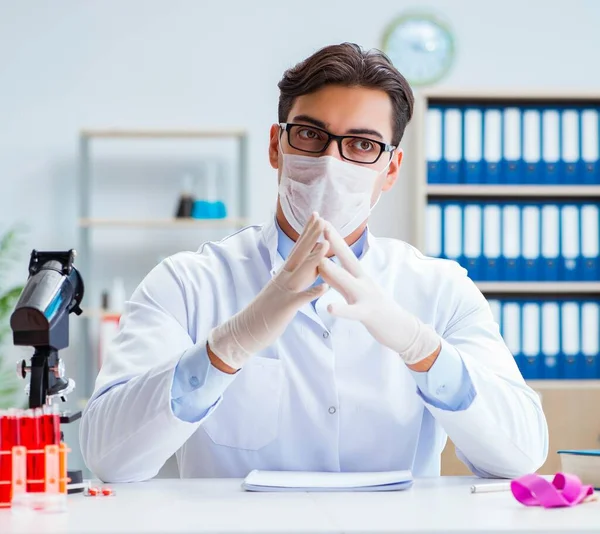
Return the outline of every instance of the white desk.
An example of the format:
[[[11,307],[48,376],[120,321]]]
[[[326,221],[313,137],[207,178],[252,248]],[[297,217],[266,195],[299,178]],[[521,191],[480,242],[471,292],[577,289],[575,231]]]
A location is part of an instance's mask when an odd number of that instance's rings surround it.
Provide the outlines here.
[[[515,500],[510,492],[471,494],[469,488],[474,478],[437,478],[417,480],[411,489],[398,492],[358,493],[251,493],[240,490],[240,480],[156,480],[140,484],[112,485],[118,494],[113,497],[85,497],[81,494],[69,496],[69,509],[67,513],[51,515],[35,514],[17,516],[9,510],[0,510],[0,530],[1,534],[32,533],[39,534],[54,533],[93,534],[106,533],[245,533],[249,532],[356,533],[402,532],[421,533],[457,532],[464,533],[541,533],[560,532],[579,533],[600,532],[600,502],[591,502],[571,508],[549,510],[524,507]]]

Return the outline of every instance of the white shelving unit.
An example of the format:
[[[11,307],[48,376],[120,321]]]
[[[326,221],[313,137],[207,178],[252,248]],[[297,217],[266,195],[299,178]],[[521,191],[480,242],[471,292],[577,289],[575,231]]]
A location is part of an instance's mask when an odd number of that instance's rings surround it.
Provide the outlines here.
[[[142,129],[83,129],[80,133],[81,138],[90,139],[94,138],[115,139],[207,139],[230,138],[236,138],[241,139],[246,137],[246,131],[242,129],[186,130],[172,130],[162,129],[158,130]]]
[[[600,391],[600,380],[530,380],[526,383],[535,390],[543,394],[544,391],[565,390],[589,390]]]
[[[100,130],[85,129],[80,132],[79,141],[79,197],[78,222],[79,234],[77,267],[84,275],[87,295],[94,294],[91,277],[85,277],[91,270],[93,254],[90,243],[93,230],[114,229],[125,231],[199,229],[227,229],[233,231],[248,224],[248,203],[247,134],[243,129],[185,130],[105,129]],[[108,139],[120,141],[145,141],[151,143],[158,140],[171,140],[202,141],[220,139],[231,139],[236,141],[237,173],[236,188],[237,198],[236,215],[221,219],[166,218],[142,219],[92,217],[91,204],[92,167],[91,156],[92,146],[95,141]],[[95,351],[90,338],[90,321],[102,318],[112,313],[87,306],[84,298],[81,344],[84,357],[79,359],[83,364],[78,375],[78,392],[83,398],[87,398],[92,394],[95,366]]]
[[[204,220],[200,219],[180,219],[176,218],[170,219],[121,219],[99,218],[81,218],[78,225],[82,228],[107,227],[120,228],[138,228],[142,229],[153,228],[188,228],[188,227],[205,229],[224,228],[233,228],[243,226],[247,224],[247,220],[242,218],[229,217],[221,219]]]
[[[600,282],[583,282],[579,283],[575,282],[478,282],[477,284],[482,293],[487,294],[513,294],[564,295],[573,294],[588,295],[596,295],[600,294]]]
[[[600,92],[562,91],[492,91],[427,89],[417,94],[413,127],[416,133],[414,162],[416,166],[414,192],[415,219],[413,226],[412,243],[425,252],[425,240],[426,208],[429,200],[458,199],[473,200],[508,199],[561,199],[600,200],[600,185],[524,185],[428,184],[426,142],[426,116],[429,104],[498,104],[506,106],[524,104],[580,104],[593,103],[600,106]],[[550,457],[540,472],[550,474],[560,470],[560,463],[555,451],[564,448],[600,448],[600,414],[576,408],[597,405],[600,401],[600,380],[531,380],[527,383],[540,394],[550,429]],[[502,296],[563,297],[570,295],[581,297],[600,298],[600,282],[491,282],[477,281],[477,285],[485,296],[498,297]],[[443,474],[467,474],[466,468],[455,459],[453,444],[449,444],[442,457]]]
[[[559,198],[565,196],[565,186],[551,185],[525,185],[521,186],[509,185],[450,185],[428,184],[425,189],[427,196],[444,197],[452,198],[457,197],[500,197],[523,198],[535,198],[544,197]],[[600,186],[581,185],[579,186],[572,186],[577,188],[575,196],[579,198],[600,198]]]

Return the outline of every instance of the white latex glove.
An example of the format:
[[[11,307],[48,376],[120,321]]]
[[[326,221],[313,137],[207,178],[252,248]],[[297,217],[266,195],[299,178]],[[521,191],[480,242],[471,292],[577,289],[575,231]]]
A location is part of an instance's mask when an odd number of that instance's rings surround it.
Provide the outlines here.
[[[209,333],[208,344],[213,353],[229,366],[238,370],[252,355],[269,346],[280,336],[302,306],[323,295],[329,289],[325,283],[310,287],[318,277],[317,267],[328,251],[329,246],[327,242],[317,243],[324,229],[324,221],[316,213],[311,216],[298,240],[281,269],[265,286],[249,305]]]
[[[364,273],[358,260],[352,251],[340,235],[330,224],[326,223],[324,235],[330,245],[330,249],[340,261],[341,267],[325,257],[320,263],[319,271],[323,279],[346,299],[346,303],[333,303],[328,306],[328,312],[335,316],[360,321],[377,341],[398,353],[408,365],[415,364],[434,353],[439,347],[441,339],[432,327],[423,323],[416,317],[405,310],[391,298],[369,277]]]

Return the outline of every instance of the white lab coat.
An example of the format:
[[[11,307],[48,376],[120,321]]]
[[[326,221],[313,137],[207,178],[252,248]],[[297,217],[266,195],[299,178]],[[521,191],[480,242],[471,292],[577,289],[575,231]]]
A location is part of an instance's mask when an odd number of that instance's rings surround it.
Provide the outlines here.
[[[456,262],[427,258],[405,242],[368,236],[367,250],[360,260],[364,270],[406,309],[433,327],[443,338],[446,349],[458,351],[469,373],[476,395],[466,410],[452,411],[433,406],[418,395],[414,379],[399,356],[374,340],[360,323],[331,317],[326,310],[328,302],[343,298],[332,289],[317,301],[316,310],[309,303],[301,309],[278,342],[251,358],[230,384],[217,404],[197,423],[184,422],[173,414],[170,395],[174,369],[181,355],[196,344],[205,345],[209,330],[246,306],[284,262],[277,252],[277,230],[273,219],[263,226],[250,226],[217,243],[207,243],[196,253],[179,253],[157,265],[133,294],[121,322],[121,331],[98,376],[95,392],[83,415],[80,435],[84,460],[95,474],[106,481],[135,481],[153,478],[167,459],[176,452],[181,477],[243,477],[252,469],[338,471],[410,469],[417,476],[439,476],[441,454],[448,434],[460,451],[460,457],[478,474],[511,478],[538,469],[545,460],[548,446],[547,426],[538,396],[525,383],[493,320],[489,305],[463,269]]]

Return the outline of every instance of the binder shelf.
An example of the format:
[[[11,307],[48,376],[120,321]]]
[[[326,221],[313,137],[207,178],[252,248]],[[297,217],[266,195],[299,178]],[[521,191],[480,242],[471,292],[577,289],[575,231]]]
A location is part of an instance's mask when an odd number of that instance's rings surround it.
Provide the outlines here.
[[[425,251],[428,255],[456,260],[468,270],[472,279],[478,281],[600,281],[600,273],[598,259],[600,244],[599,237],[600,211],[598,202],[573,200],[500,200],[488,199],[476,201],[469,199],[438,200],[430,197],[426,207],[426,228]]]
[[[489,304],[500,331],[520,370],[526,380],[587,379],[596,379],[600,377],[599,338],[600,305],[597,300],[590,298],[575,298],[567,296],[562,298],[537,299],[528,297],[517,298],[509,297],[492,298],[488,299]]]
[[[600,380],[600,161],[600,94],[531,92],[527,93],[429,90],[418,94],[415,121],[418,131],[417,154],[416,214],[414,244],[427,255],[454,260],[464,267],[488,299],[502,334],[526,379],[574,384],[584,380]]]
[[[599,124],[600,100],[585,98],[554,97],[546,96],[521,99],[483,96],[470,99],[445,98],[441,96],[429,98],[426,113],[426,148],[428,183],[433,184],[557,184],[564,185],[600,183],[599,148]]]

